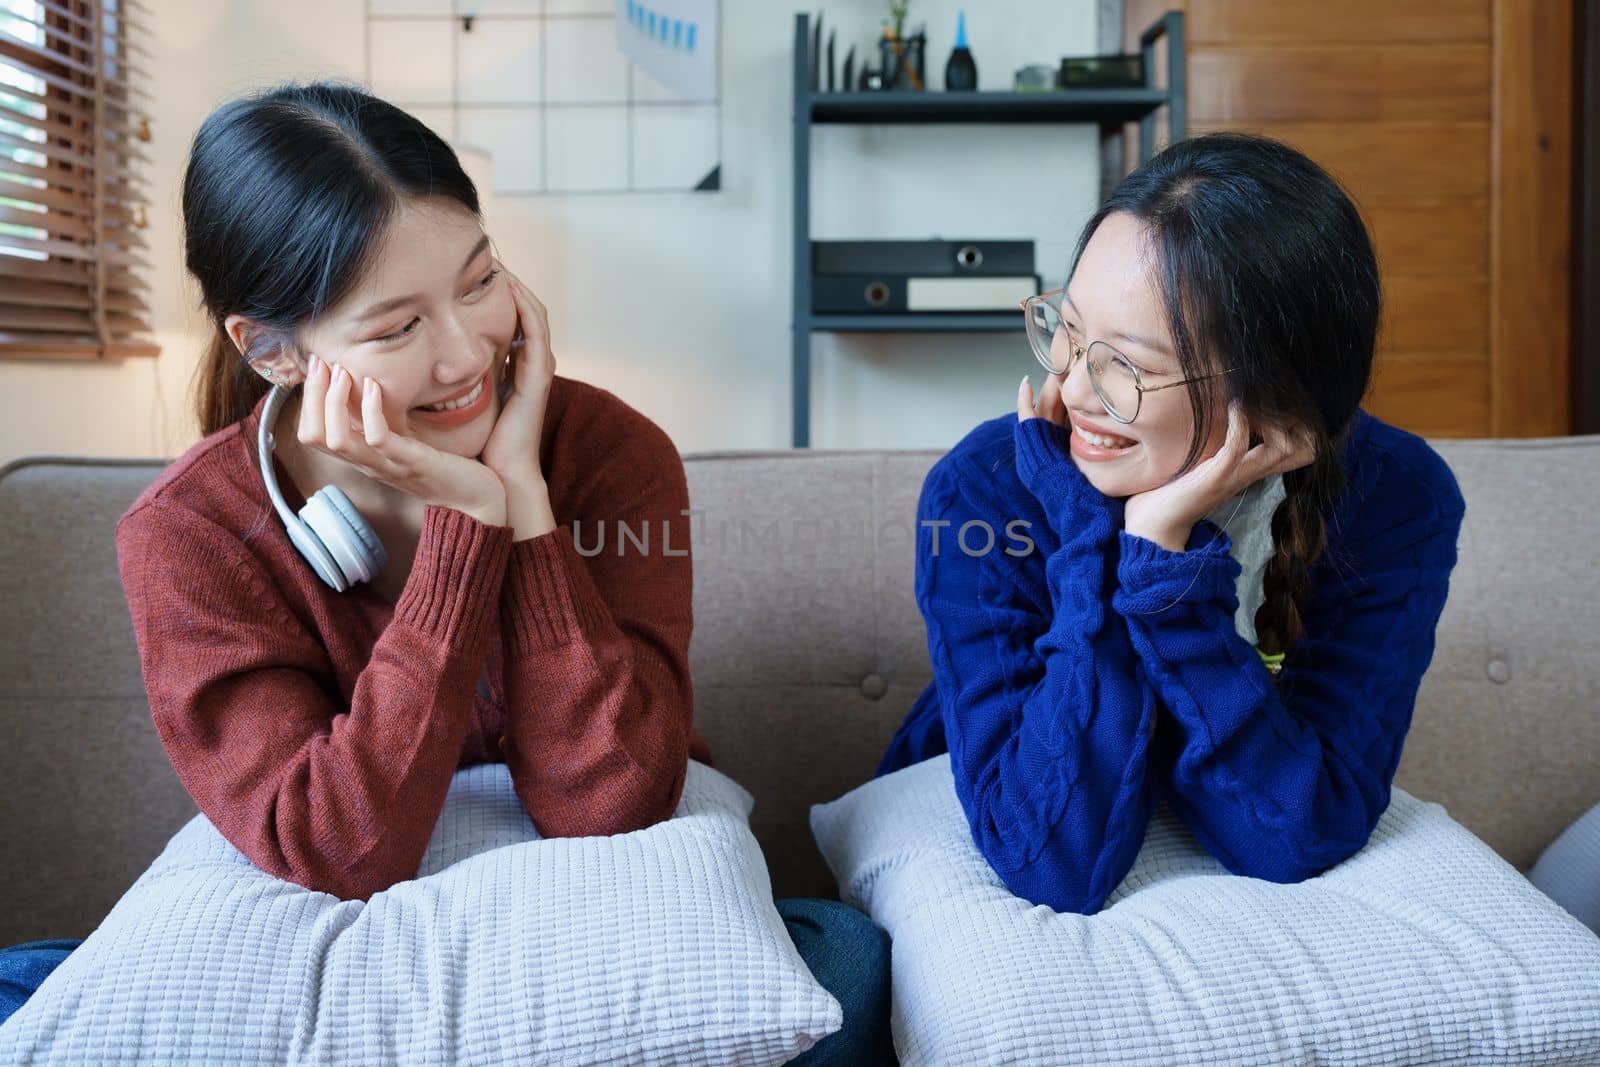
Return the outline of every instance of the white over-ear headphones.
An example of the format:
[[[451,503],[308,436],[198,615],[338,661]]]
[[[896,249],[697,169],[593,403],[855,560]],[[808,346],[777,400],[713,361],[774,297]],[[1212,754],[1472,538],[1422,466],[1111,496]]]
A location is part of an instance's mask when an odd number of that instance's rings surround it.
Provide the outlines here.
[[[340,488],[330,485],[317,489],[297,515],[291,511],[278,485],[273,466],[273,426],[291,391],[274,377],[274,383],[265,405],[258,430],[258,457],[266,488],[293,544],[325,583],[340,593],[358,582],[371,580],[386,564],[389,557],[376,534]]]

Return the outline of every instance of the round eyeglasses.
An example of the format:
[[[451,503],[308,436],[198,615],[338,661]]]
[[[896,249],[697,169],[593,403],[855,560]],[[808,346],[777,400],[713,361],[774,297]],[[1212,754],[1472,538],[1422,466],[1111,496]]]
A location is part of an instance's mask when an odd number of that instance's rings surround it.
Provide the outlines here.
[[[1107,342],[1094,340],[1085,347],[1074,331],[1065,325],[1059,306],[1067,290],[1062,288],[1026,298],[1020,302],[1025,318],[1027,336],[1036,358],[1050,373],[1067,374],[1080,356],[1086,358],[1092,388],[1108,414],[1119,423],[1130,424],[1138,417],[1144,394],[1178,386],[1228,373],[1234,368],[1156,386],[1144,385],[1141,370]]]

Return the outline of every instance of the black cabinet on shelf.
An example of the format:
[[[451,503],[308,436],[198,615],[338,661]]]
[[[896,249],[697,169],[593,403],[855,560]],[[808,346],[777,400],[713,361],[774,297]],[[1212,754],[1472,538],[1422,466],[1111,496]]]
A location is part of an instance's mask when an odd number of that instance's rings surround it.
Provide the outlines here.
[[[811,130],[815,124],[1093,124],[1105,134],[1135,120],[1140,124],[1139,157],[1142,162],[1154,153],[1157,109],[1168,106],[1168,143],[1186,137],[1184,14],[1173,11],[1154,22],[1140,35],[1146,81],[1154,79],[1156,40],[1167,38],[1167,86],[1063,91],[999,92],[813,91],[810,86],[811,54],[809,15],[796,15],[794,66],[793,328],[792,346],[793,448],[810,447],[811,336],[814,332],[861,333],[914,332],[998,332],[1022,329],[1021,313],[816,313],[812,306],[813,267],[810,210]]]

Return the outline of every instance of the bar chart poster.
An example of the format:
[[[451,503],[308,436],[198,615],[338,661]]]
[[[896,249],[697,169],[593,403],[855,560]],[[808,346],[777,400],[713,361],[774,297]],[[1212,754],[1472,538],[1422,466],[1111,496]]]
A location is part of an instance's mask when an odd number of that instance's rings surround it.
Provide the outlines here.
[[[676,91],[685,99],[715,98],[717,85],[717,0],[654,0],[650,4],[634,0],[616,0],[618,42],[624,53],[636,64],[653,75],[658,82]]]
[[[453,145],[487,155],[495,197],[714,191],[721,189],[720,41],[718,0],[661,0],[648,4],[618,0],[366,0],[367,85],[378,95],[412,113]]]

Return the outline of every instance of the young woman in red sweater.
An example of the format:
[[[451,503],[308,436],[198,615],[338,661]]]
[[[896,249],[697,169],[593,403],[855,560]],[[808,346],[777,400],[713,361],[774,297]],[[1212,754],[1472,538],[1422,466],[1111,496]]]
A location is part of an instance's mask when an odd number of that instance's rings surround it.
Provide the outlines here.
[[[448,145],[414,117],[350,84],[287,85],[223,104],[196,133],[183,186],[186,261],[217,331],[197,381],[202,440],[158,476],[117,523],[117,552],[155,726],[180,780],[220,833],[266,873],[344,898],[363,899],[416,874],[457,768],[486,761],[506,762],[521,805],[543,837],[625,834],[669,818],[680,801],[689,759],[712,762],[692,723],[690,521],[684,466],[669,436],[611,392],[556,375],[545,307],[496,257],[480,216],[477,192]],[[835,901],[778,901],[802,957],[846,1009],[846,1024],[795,1062],[821,1063],[875,1057],[888,1047],[887,937],[868,917]],[[376,535],[367,565],[348,557],[329,581],[297,549],[268,492],[256,444],[263,417],[276,428],[271,466],[290,512],[336,486]]]
[[[664,431],[609,392],[556,376],[544,307],[494,256],[472,184],[447,145],[409,115],[355,89],[328,84],[280,89],[222,105],[197,132],[183,185],[186,261],[217,331],[198,376],[201,440],[156,479],[117,524],[118,555],[156,728],[182,783],[222,834],[268,874],[355,900],[414,876],[458,767],[503,760],[529,817],[543,836],[616,835],[668,819],[680,798],[689,758],[711,758],[694,731],[688,660],[692,583],[688,552],[688,500],[683,464]],[[324,486],[337,486],[374,532],[388,561],[338,591],[297,551],[271,502],[258,458],[258,430],[277,391],[273,471],[292,512]],[[616,523],[657,535],[650,551],[617,551]],[[574,538],[574,519],[587,547],[610,525],[607,550],[584,556]]]

